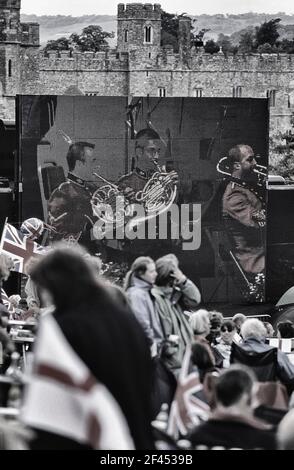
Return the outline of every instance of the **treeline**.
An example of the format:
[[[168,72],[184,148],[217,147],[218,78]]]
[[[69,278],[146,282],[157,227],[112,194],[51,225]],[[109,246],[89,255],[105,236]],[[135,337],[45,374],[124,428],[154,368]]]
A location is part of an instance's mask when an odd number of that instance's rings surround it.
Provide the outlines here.
[[[254,27],[244,31],[239,36],[239,41],[236,45],[236,37],[220,34],[217,41],[210,39],[204,43],[204,47],[205,51],[212,54],[220,51],[220,49],[225,53],[280,53],[294,53],[294,33],[292,29],[292,38],[290,39],[281,37],[280,32],[280,18],[276,18],[264,22],[259,26]]]

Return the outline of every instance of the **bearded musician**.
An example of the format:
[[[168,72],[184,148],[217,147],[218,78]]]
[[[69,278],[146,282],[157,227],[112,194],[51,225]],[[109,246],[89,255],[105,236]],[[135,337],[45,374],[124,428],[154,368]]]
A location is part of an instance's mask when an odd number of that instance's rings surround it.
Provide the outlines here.
[[[232,147],[226,160],[229,176],[229,181],[226,187],[222,200],[222,212],[227,231],[233,244],[233,252],[243,271],[246,277],[250,283],[255,281],[257,275],[264,273],[265,265],[265,226],[266,220],[264,206],[264,194],[258,192],[257,175],[257,164],[253,150],[249,145],[241,144]]]

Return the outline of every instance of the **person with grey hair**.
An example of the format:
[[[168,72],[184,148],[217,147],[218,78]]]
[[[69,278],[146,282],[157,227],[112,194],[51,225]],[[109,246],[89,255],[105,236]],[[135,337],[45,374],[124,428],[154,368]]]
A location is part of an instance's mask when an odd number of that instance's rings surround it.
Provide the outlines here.
[[[244,314],[240,313],[236,313],[232,318],[232,320],[235,324],[236,325],[237,333],[240,333],[241,327],[244,322],[245,322],[246,318],[246,316]]]
[[[287,413],[281,421],[278,427],[277,434],[277,438],[279,450],[294,450],[294,410],[292,409]]]
[[[237,345],[246,352],[259,353],[271,350],[273,347],[265,343],[265,340],[267,335],[267,331],[263,323],[257,319],[252,318],[246,320],[241,327],[241,334],[243,338],[243,342]],[[294,365],[290,361],[285,353],[279,350],[277,352],[277,366],[276,371],[277,377],[287,388],[290,394],[294,389]]]
[[[191,314],[189,321],[191,327],[194,335],[194,339],[197,340],[200,338],[206,338],[208,335],[210,331],[210,325],[211,327],[210,319],[210,315],[208,311],[204,309],[199,309]]]

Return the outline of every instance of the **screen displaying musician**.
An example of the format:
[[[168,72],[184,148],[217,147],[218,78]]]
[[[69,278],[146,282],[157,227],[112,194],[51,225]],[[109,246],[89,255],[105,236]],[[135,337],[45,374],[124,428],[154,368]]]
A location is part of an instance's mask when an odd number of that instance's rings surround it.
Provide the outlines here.
[[[258,168],[253,149],[249,146],[244,144],[240,144],[230,149],[226,163],[230,175],[222,200],[222,211],[226,228],[231,242],[233,246],[233,253],[244,273],[246,278],[251,285],[254,285],[259,274],[264,273],[265,265],[265,254],[264,250],[265,242],[265,227],[264,194],[258,190],[257,168]]]
[[[77,142],[71,144],[67,153],[66,158],[69,170],[66,181],[53,191],[48,202],[48,222],[53,229],[50,235],[52,241],[61,240],[86,242],[89,236],[87,225],[91,224],[93,217],[91,203],[90,203],[92,195],[94,189],[90,182],[93,178],[93,173],[96,163],[96,159],[94,153],[94,144],[86,142]]]
[[[135,154],[132,158],[131,163],[131,173],[120,178],[117,183],[121,190],[125,191],[125,195],[132,195],[137,192],[142,190],[147,182],[156,171],[165,171],[165,167],[164,163],[161,159],[161,143],[159,134],[151,128],[143,128],[136,134],[134,150]]]

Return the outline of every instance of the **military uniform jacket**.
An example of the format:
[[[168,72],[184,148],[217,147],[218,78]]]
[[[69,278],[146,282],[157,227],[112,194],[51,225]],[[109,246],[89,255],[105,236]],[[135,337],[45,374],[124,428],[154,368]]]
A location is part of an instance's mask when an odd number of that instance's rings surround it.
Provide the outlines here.
[[[69,174],[69,179],[54,190],[50,197],[48,204],[48,219],[49,223],[56,231],[52,236],[52,240],[58,240],[74,238],[78,241],[86,227],[86,224],[92,220],[92,210],[90,201],[92,196],[90,189],[86,185],[84,181]]]
[[[229,182],[224,193],[222,203],[222,208],[226,229],[233,246],[232,247],[235,255],[244,271],[247,273],[257,274],[263,271],[265,267],[264,246],[265,241],[264,238],[264,223],[259,222],[259,216],[262,209],[262,202],[258,196],[252,191],[249,188],[235,182]]]

